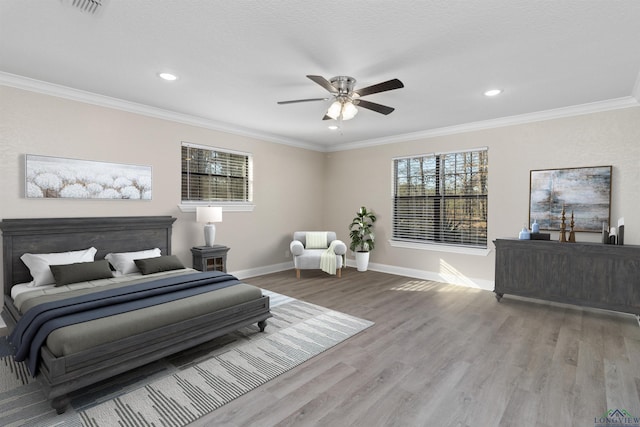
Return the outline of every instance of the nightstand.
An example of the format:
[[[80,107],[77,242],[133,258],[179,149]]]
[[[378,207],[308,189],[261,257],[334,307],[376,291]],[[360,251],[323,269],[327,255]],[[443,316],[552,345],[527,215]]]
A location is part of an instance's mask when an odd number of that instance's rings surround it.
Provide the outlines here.
[[[223,245],[215,245],[211,247],[207,246],[200,246],[191,248],[193,268],[200,271],[216,271],[227,272],[226,263],[227,253],[230,248]]]

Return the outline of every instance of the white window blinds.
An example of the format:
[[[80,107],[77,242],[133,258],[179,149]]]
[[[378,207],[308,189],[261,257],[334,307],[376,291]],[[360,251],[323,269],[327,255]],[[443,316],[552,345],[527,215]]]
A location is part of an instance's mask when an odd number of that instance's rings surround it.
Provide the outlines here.
[[[182,178],[181,191],[182,202],[205,201],[236,202],[249,202],[252,198],[252,157],[248,154],[195,145],[183,142],[181,149]]]
[[[434,154],[393,159],[394,186],[393,191],[393,224],[392,239],[420,243],[437,243],[487,248],[487,232],[488,158],[486,148],[470,151]]]

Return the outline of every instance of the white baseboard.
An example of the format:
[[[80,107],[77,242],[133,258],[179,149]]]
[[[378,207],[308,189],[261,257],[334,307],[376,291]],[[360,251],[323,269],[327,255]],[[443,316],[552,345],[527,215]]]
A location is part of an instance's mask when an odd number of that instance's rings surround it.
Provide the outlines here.
[[[493,291],[495,286],[493,280],[481,279],[452,274],[446,274],[414,269],[400,267],[389,265],[374,263],[370,263],[368,268],[374,271],[420,279],[424,280],[428,280],[457,285],[478,289]],[[355,260],[347,259],[347,266],[355,267]]]
[[[293,269],[293,261],[283,263],[249,269],[230,272],[228,273],[235,276],[239,279],[243,279],[251,277],[283,271]]]
[[[376,263],[369,263],[369,270],[396,275],[457,285],[486,290],[493,291],[494,287],[494,281],[490,280],[473,278],[449,274],[445,274],[415,269],[411,269]],[[232,272],[229,273],[241,279],[293,269],[293,261],[284,263]],[[346,263],[347,267],[356,267],[355,260],[351,259],[347,259]]]

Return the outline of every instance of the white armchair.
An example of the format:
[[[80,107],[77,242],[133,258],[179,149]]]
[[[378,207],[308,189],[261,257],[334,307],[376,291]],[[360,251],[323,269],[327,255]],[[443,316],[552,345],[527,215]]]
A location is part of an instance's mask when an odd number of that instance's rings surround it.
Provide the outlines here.
[[[293,235],[293,240],[290,245],[290,250],[293,257],[294,267],[296,270],[296,277],[300,279],[300,270],[305,269],[321,269],[330,274],[335,274],[341,278],[341,270],[344,264],[344,258],[347,248],[344,242],[338,240],[335,232],[297,231]]]

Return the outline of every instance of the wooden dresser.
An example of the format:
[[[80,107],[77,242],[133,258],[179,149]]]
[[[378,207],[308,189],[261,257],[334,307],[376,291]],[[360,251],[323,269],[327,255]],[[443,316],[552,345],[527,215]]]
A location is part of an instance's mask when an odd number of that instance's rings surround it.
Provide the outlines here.
[[[640,246],[630,245],[619,246],[596,243],[563,243],[551,241],[499,239],[494,241],[496,247],[495,292],[498,302],[505,293],[515,295],[635,314],[640,323],[640,250]]]

